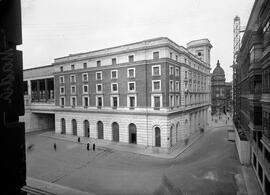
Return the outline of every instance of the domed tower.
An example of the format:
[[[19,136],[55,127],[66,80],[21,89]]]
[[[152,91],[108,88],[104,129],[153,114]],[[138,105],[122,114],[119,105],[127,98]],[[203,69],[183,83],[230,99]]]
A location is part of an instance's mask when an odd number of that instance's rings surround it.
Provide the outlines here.
[[[225,74],[223,69],[220,65],[219,61],[218,59],[217,64],[212,74],[211,81],[211,93],[212,99],[211,97],[212,103],[212,112],[215,113],[221,113],[226,111],[226,105],[225,88],[226,88],[225,83]]]
[[[194,55],[199,58],[206,63],[210,68],[210,51],[212,47],[212,46],[209,40],[207,39],[201,39],[197,40],[194,40],[188,43],[187,44],[187,50]]]

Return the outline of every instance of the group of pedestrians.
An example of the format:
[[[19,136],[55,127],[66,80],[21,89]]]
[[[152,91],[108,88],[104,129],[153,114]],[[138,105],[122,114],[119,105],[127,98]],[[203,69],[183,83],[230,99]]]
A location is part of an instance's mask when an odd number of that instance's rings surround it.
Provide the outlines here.
[[[55,151],[57,151],[57,146],[55,142],[53,145],[54,152]],[[92,145],[92,150],[95,151],[96,146],[94,142]],[[87,146],[86,148],[89,152],[90,148],[90,143],[87,143]],[[78,143],[80,143],[80,137],[78,137]]]

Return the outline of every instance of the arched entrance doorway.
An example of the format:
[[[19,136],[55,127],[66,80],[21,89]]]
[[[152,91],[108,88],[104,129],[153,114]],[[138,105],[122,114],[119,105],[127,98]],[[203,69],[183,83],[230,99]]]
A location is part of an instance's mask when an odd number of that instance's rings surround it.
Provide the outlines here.
[[[86,137],[90,137],[90,132],[89,125],[89,121],[88,120],[84,120],[84,136]]]
[[[155,127],[155,146],[157,147],[161,147],[161,143],[160,128],[159,127]]]
[[[75,136],[77,136],[77,123],[75,119],[72,119],[72,134]]]
[[[116,142],[119,142],[119,127],[118,123],[114,122],[112,124],[112,140]]]
[[[104,139],[104,135],[103,124],[101,121],[98,121],[97,124],[97,133],[98,137],[97,135],[98,139]]]
[[[65,119],[63,118],[61,118],[61,134],[66,134],[66,130]]]
[[[137,131],[136,133],[137,129],[136,131],[136,125],[132,123],[130,123],[128,129],[129,127],[129,143],[136,144],[137,144]]]

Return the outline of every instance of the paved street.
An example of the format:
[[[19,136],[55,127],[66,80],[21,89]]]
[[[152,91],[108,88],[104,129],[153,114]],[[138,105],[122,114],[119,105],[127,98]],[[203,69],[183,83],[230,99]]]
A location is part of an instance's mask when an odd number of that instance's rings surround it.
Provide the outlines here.
[[[241,172],[241,167],[238,158],[234,142],[230,142],[226,140],[227,134],[227,128],[224,126],[219,128],[215,128],[207,132],[194,144],[177,158],[169,160],[165,159],[161,159],[123,152],[108,150],[87,151],[84,144],[49,138],[38,134],[30,134],[26,136],[26,141],[28,145],[33,144],[32,150],[27,152],[27,176],[55,183],[73,188],[98,194],[184,194],[236,194],[238,187],[235,179]],[[54,152],[53,143],[57,143],[57,148]]]

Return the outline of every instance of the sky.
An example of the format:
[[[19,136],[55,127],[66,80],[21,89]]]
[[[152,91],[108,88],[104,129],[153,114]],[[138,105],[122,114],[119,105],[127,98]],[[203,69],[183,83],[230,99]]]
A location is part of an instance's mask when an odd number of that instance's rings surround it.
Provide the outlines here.
[[[167,37],[178,44],[185,47],[188,42],[195,39],[208,38],[213,46],[211,53],[211,73],[216,65],[217,60],[219,60],[222,68],[224,69],[226,77],[226,81],[232,81],[232,71],[231,67],[233,59],[233,19],[237,14],[241,19],[241,27],[246,25],[255,0],[227,0],[223,1],[217,0],[78,0],[74,1],[68,0],[22,0],[22,24],[23,44],[18,47],[23,53],[23,57],[24,69],[48,65],[54,62],[55,58],[66,56],[70,54],[86,52],[130,43],[158,37]]]

